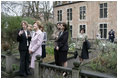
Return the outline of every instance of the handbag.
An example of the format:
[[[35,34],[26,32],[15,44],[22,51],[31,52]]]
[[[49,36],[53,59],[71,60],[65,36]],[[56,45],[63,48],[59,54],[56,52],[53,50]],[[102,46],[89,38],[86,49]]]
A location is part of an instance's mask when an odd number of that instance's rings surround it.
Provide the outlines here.
[[[87,39],[86,41],[87,45],[87,49],[90,49],[91,48],[91,44]]]

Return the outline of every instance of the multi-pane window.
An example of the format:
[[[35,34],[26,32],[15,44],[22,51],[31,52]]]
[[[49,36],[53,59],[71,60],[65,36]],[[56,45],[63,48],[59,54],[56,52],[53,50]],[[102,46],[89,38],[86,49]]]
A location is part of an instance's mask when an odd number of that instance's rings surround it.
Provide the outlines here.
[[[107,3],[101,3],[100,6],[100,18],[107,18],[107,12],[108,14],[107,9],[108,11],[107,6],[108,6]]]
[[[81,29],[84,28],[85,30],[85,34],[86,32],[86,25],[80,25],[80,31],[81,33]]]
[[[86,6],[81,6],[80,9],[80,20],[82,20],[86,19]]]
[[[70,25],[70,32],[72,38],[72,25]]]
[[[100,24],[100,34],[101,38],[107,38],[107,24]]]
[[[67,20],[72,20],[72,8],[68,8],[70,9],[67,9]]]
[[[57,19],[58,21],[62,21],[62,10],[58,10],[57,13]]]

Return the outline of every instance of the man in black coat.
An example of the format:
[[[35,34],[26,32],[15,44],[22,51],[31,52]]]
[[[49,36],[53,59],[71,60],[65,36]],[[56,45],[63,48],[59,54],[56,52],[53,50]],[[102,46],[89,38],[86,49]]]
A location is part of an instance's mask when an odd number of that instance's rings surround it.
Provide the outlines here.
[[[26,21],[24,21],[21,23],[22,29],[19,30],[17,36],[17,41],[19,42],[19,46],[20,58],[20,67],[19,74],[22,76],[26,77],[29,73],[29,62],[30,64],[29,60],[30,58],[28,57],[30,57],[28,49],[30,44],[31,38],[30,32],[27,30],[28,24]]]
[[[115,33],[112,28],[109,32],[109,41],[113,43],[114,41],[115,35]]]

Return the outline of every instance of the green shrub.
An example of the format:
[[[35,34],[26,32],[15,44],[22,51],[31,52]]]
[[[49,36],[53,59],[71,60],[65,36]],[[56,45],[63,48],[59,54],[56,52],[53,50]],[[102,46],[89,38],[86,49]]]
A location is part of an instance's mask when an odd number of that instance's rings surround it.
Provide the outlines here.
[[[104,46],[104,50],[102,47],[102,43],[100,48],[102,48],[100,49],[105,51],[101,51],[101,54],[95,59],[89,62],[86,66],[87,66],[93,69],[93,70],[97,70],[103,72],[108,72],[109,70],[114,73],[116,74],[117,72],[117,51],[116,50],[118,49],[115,49],[114,51],[115,46],[117,48],[115,43],[114,45],[112,42],[112,44],[108,42],[104,43],[105,45]]]
[[[13,71],[14,71],[19,69],[19,65],[15,64],[12,65]]]
[[[54,54],[54,47],[50,46],[46,46],[46,53],[50,54]]]
[[[111,51],[117,51],[117,44],[112,43],[107,41],[100,41],[99,44],[99,49],[103,52],[109,53]]]
[[[75,51],[75,43],[71,43],[69,46],[69,51],[73,51],[71,52]]]
[[[53,23],[49,22],[44,22],[46,23],[43,23],[44,28],[47,33],[47,38],[48,40],[52,39],[51,35],[53,34],[53,29],[55,25]]]
[[[24,20],[28,22],[30,24],[32,24],[37,20],[30,17],[25,17],[21,19]]]
[[[16,41],[18,29],[22,28],[21,27],[21,21],[24,20],[29,21],[27,22],[31,24],[35,21],[31,18],[29,17],[22,18],[21,16],[10,16],[3,14],[1,14],[1,36],[2,42],[1,40],[2,46],[2,50],[4,46],[4,42],[7,42],[10,47],[9,48],[11,52],[14,48],[14,45],[12,44],[17,43],[17,39]],[[15,47],[17,47],[16,45]]]

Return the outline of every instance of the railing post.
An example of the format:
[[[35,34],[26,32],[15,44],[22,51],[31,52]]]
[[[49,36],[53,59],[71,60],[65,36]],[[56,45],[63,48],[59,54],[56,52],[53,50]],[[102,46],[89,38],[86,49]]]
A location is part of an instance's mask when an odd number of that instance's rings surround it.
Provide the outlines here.
[[[38,55],[37,54],[35,62],[34,75],[35,78],[41,78],[41,74],[40,67],[40,63],[42,62],[41,57],[42,56]]]
[[[73,63],[74,67],[72,69],[72,78],[79,78],[80,66],[81,63],[79,62],[75,62]]]
[[[10,51],[8,51],[6,57],[6,72],[11,73],[12,71],[13,58],[13,57]]]

